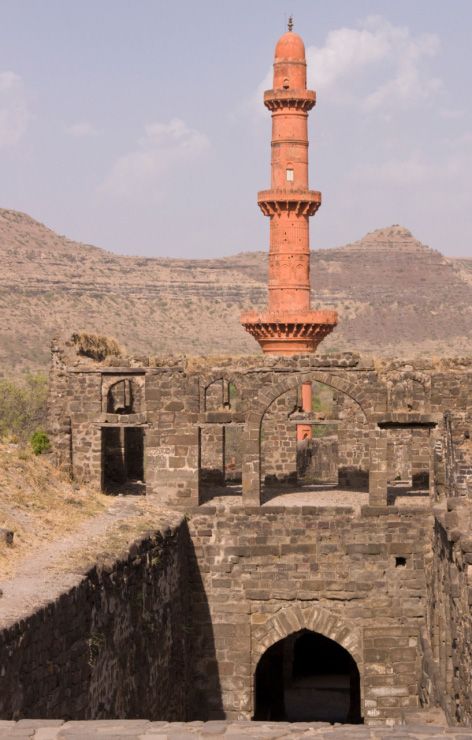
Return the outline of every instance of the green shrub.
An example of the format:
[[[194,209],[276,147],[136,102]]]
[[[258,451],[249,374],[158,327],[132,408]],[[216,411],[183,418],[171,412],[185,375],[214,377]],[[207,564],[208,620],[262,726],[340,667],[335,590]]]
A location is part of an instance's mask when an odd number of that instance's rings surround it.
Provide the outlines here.
[[[48,437],[46,433],[42,431],[38,430],[31,435],[30,443],[33,451],[35,455],[38,455],[49,450],[50,448],[50,442]]]
[[[29,374],[16,381],[4,379],[0,380],[0,438],[7,437],[16,439],[20,442],[26,442],[33,433],[44,426],[46,417],[47,381],[47,377],[42,374]]]

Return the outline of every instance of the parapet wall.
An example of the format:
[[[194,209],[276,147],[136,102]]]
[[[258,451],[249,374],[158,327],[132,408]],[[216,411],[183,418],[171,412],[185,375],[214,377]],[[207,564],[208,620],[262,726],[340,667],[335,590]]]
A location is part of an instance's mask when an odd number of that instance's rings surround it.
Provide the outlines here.
[[[127,556],[107,566],[93,568],[82,577],[76,577],[77,584],[55,601],[0,631],[0,717],[4,719],[33,718],[85,719],[134,718],[181,720],[186,717],[187,697],[187,649],[185,625],[188,608],[186,583],[187,543],[186,528],[180,525],[146,538],[132,546]]]

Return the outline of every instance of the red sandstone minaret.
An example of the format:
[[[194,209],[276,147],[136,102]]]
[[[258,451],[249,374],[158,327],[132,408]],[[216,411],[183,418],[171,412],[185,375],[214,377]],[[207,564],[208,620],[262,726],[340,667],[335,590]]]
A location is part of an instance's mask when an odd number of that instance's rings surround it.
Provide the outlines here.
[[[324,337],[332,331],[337,323],[337,313],[330,310],[312,311],[310,307],[310,270],[309,217],[315,214],[321,203],[321,192],[308,190],[308,113],[315,104],[317,94],[306,87],[306,64],[304,43],[300,36],[292,31],[293,24],[290,18],[287,32],[278,41],[275,51],[273,89],[264,92],[264,104],[272,113],[272,173],[271,190],[258,192],[258,203],[263,213],[270,218],[269,287],[268,311],[264,312],[247,312],[241,316],[241,322],[245,329],[256,338],[264,352],[282,355],[313,352]]]

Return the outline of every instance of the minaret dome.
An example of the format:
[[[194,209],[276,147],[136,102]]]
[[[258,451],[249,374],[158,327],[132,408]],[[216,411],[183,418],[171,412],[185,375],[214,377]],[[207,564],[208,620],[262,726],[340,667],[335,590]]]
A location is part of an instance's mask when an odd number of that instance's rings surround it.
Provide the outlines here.
[[[273,89],[288,89],[297,90],[306,88],[306,71],[305,48],[302,38],[297,34],[292,31],[287,31],[279,40],[275,48],[274,66]]]
[[[275,61],[305,61],[305,48],[304,43],[300,35],[292,31],[288,31],[280,38],[276,45],[275,52]]]

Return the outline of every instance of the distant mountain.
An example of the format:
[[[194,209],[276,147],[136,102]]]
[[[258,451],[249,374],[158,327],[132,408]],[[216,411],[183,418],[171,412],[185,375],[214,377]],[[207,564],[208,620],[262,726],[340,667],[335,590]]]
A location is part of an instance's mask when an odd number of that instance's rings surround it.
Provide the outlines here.
[[[241,354],[260,351],[257,344],[239,325],[240,310],[266,303],[267,252],[247,252],[220,259],[202,260],[126,257],[62,237],[22,212],[0,209],[0,309],[3,319],[0,326],[0,373],[45,367],[49,359],[49,342],[54,333],[84,330],[108,334],[118,339],[127,350],[138,353]],[[417,241],[405,227],[394,226],[369,233],[361,240],[343,247],[316,250],[312,254],[312,306],[324,305],[336,308],[341,316],[338,328],[322,345],[324,351],[353,350],[386,355],[451,354],[472,353],[472,260],[447,258]]]

